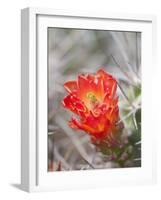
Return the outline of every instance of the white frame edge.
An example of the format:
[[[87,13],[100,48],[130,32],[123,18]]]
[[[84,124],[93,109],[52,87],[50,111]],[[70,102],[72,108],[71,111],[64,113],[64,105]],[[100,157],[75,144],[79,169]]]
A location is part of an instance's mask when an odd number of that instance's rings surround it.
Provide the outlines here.
[[[36,126],[36,14],[31,8],[26,8],[21,11],[21,188],[26,191],[31,191],[35,187],[36,183]]]
[[[37,111],[36,96],[37,92],[36,87],[37,83],[36,82],[37,78],[36,67],[36,16],[40,14],[41,15],[53,15],[73,17],[97,18],[102,19],[126,20],[133,21],[147,21],[152,22],[153,28],[153,56],[154,62],[156,59],[156,17],[152,15],[138,15],[124,14],[100,13],[96,12],[94,13],[90,12],[74,11],[58,10],[39,8],[26,8],[21,10],[21,188],[26,191],[30,192],[35,191],[41,191],[42,188],[39,187],[37,183],[37,149],[37,139],[36,127]],[[156,158],[154,156],[153,170],[153,174],[154,182],[156,182]],[[154,149],[153,155],[156,153],[156,149]],[[50,190],[50,188],[44,190]]]

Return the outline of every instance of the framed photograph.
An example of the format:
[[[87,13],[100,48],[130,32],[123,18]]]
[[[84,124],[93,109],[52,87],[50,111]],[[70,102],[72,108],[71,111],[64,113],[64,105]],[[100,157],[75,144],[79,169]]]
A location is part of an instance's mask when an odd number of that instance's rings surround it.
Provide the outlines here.
[[[21,185],[22,189],[30,192],[35,191],[49,191],[66,189],[103,187],[126,184],[130,185],[155,183],[156,179],[155,158],[155,149],[154,112],[153,97],[151,93],[153,89],[153,76],[155,65],[155,33],[156,21],[154,16],[146,16],[100,13],[77,12],[32,8],[22,9],[21,24],[21,40],[22,50],[21,61],[22,69],[21,73],[22,83],[21,91],[22,95],[21,106],[22,116],[21,131],[22,135],[21,146]]]

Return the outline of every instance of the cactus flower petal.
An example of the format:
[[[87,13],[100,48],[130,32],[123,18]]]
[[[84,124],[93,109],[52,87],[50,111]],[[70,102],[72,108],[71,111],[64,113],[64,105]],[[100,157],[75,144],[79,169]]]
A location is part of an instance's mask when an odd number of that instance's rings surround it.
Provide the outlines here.
[[[89,134],[93,138],[100,140],[103,140],[107,138],[110,133],[115,134],[116,130],[118,130],[118,126],[116,125],[120,118],[119,115],[118,101],[118,97],[116,93],[117,87],[117,82],[113,76],[106,72],[102,69],[99,69],[96,74],[88,74],[84,75],[84,74],[78,76],[77,80],[65,82],[64,86],[68,93],[68,95],[64,98],[62,102],[63,106],[71,111],[77,115],[78,119],[73,116],[69,122],[69,126],[74,129],[82,130]]]

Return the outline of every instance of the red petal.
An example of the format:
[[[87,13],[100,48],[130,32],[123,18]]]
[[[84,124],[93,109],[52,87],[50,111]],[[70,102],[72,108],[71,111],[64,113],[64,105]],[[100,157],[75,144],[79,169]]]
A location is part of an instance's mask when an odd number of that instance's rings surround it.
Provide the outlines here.
[[[81,129],[81,125],[80,124],[76,118],[72,117],[71,120],[70,122],[69,120],[69,126],[74,129]]]
[[[65,83],[64,86],[66,90],[70,93],[71,92],[73,92],[73,90],[77,90],[78,89],[77,84],[77,82],[75,81],[69,81]]]
[[[117,87],[117,83],[116,80],[112,77],[113,76],[107,73],[102,69],[101,69],[97,71],[97,74],[101,76],[103,80],[104,85],[104,89],[106,93],[110,93],[109,94],[112,99],[115,95]]]
[[[88,113],[88,110],[87,109],[81,100],[71,93],[72,94],[70,94],[64,98],[62,102],[64,106],[65,107],[67,108],[78,115],[82,117],[85,117],[86,113]]]
[[[117,86],[117,82],[113,79],[110,79],[110,80],[106,82],[106,86],[109,88],[109,92],[110,98],[114,98],[114,97],[116,93]]]
[[[109,108],[107,113],[106,114],[107,119],[108,118],[112,125],[112,126],[116,124],[114,123],[119,120],[119,111],[118,106],[117,106],[113,108],[111,107]]]
[[[93,133],[95,130],[91,127],[84,123],[80,123],[76,118],[72,117],[71,122],[70,120],[69,125],[71,128],[78,129],[82,130],[88,133]]]
[[[85,76],[81,75],[79,75],[78,78],[78,92],[80,99],[84,100],[84,98],[86,98],[87,91],[91,91],[91,86],[88,80]]]
[[[90,108],[94,106],[91,105],[91,100],[88,95],[90,93],[95,96],[96,100],[101,102],[102,100],[103,102],[104,92],[104,86],[103,81],[100,76],[99,78],[97,75],[90,75],[86,76],[80,75],[78,78],[78,93],[79,97],[85,104],[88,108],[88,109],[92,109]]]
[[[107,73],[102,69],[99,69],[97,72],[97,74],[101,76],[103,79],[103,80],[108,79],[109,79],[113,78],[111,74]]]
[[[113,107],[117,106],[118,102],[118,97],[116,97],[112,99],[111,98],[108,93],[107,93],[104,98],[103,102],[109,107],[113,106],[111,107]]]

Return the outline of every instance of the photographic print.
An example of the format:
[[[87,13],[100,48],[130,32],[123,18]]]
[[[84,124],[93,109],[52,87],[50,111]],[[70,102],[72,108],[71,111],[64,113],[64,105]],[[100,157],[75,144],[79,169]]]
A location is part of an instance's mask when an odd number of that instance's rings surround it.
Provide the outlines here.
[[[114,31],[108,30],[96,30],[49,27],[48,32],[48,113],[48,172],[79,170],[86,170],[137,167],[141,167],[141,72],[141,32]]]

